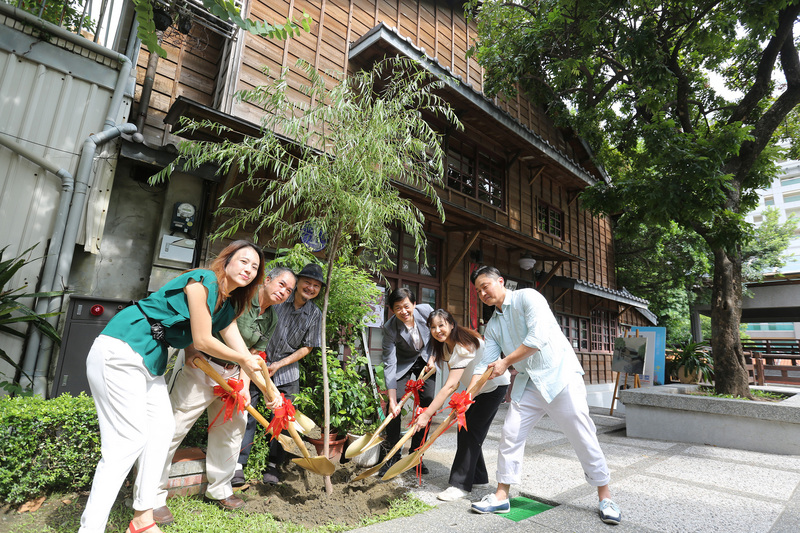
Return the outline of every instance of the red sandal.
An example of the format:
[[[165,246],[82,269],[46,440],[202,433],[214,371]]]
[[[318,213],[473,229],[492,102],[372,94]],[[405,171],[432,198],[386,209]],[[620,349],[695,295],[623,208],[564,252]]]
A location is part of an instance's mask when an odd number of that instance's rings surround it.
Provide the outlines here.
[[[133,525],[132,520],[129,525],[128,531],[132,533],[141,533],[152,528],[152,527],[157,526],[155,522],[140,529],[136,529]]]

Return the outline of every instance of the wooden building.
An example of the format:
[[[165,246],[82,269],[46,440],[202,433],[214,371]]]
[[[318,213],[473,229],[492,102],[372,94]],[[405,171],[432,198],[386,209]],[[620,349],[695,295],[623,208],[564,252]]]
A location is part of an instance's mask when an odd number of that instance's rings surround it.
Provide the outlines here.
[[[432,215],[426,223],[429,265],[423,266],[408,258],[403,234],[397,234],[398,269],[385,275],[395,284],[414,288],[420,301],[450,310],[461,322],[476,327],[490,316],[469,284],[469,274],[477,263],[495,264],[515,287],[535,287],[546,296],[585,367],[587,384],[611,382],[610,360],[613,338],[632,325],[654,325],[645,301],[616,286],[611,220],[584,211],[578,194],[587,187],[608,178],[593,162],[586,145],[571,132],[557,128],[544,112],[521,94],[513,98],[487,98],[483,93],[483,68],[466,54],[476,35],[475,25],[467,23],[460,1],[441,0],[253,0],[244,4],[244,11],[254,18],[278,23],[307,13],[313,20],[311,31],[285,41],[270,40],[245,33],[203,11],[199,0],[181,0],[193,26],[165,30],[162,43],[169,56],[161,60],[142,47],[134,61],[136,84],[130,120],[139,126],[139,133],[124,137],[114,178],[104,202],[89,206],[91,211],[102,211],[107,223],[90,250],[78,254],[69,281],[74,292],[118,298],[140,298],[181,271],[204,262],[218,249],[206,239],[215,223],[210,214],[232,178],[216,176],[212,168],[175,176],[167,185],[151,186],[145,180],[172,159],[180,138],[172,134],[181,117],[212,118],[243,134],[258,135],[261,110],[235,100],[236,91],[267,83],[284,67],[292,67],[301,57],[318,69],[349,73],[367,67],[385,56],[411,57],[447,84],[443,93],[457,112],[466,130],[446,135],[446,186],[439,191],[446,215],[444,224]],[[193,206],[190,231],[175,222],[180,204]],[[296,72],[289,80],[295,91],[304,80]],[[420,198],[416,191],[398,184],[404,194],[413,199]],[[534,267],[523,271],[519,259],[535,259]],[[131,18],[129,12],[123,16],[123,32]],[[430,206],[420,200],[417,205],[430,213]]]

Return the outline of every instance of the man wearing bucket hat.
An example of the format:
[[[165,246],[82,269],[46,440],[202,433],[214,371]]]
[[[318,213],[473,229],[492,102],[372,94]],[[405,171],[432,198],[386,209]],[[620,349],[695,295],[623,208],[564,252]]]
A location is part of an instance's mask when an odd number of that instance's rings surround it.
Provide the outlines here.
[[[297,282],[294,294],[283,303],[274,307],[278,317],[277,326],[266,347],[268,367],[272,380],[280,392],[291,400],[299,391],[299,362],[314,349],[321,346],[321,312],[313,301],[326,284],[321,267],[313,263],[308,263],[297,276]],[[242,486],[245,482],[243,471],[249,457],[256,429],[256,421],[250,416],[242,443],[237,468],[232,481],[233,486]],[[262,478],[265,483],[276,484],[280,481],[278,467],[284,461],[285,453],[277,441],[271,439],[268,467]]]

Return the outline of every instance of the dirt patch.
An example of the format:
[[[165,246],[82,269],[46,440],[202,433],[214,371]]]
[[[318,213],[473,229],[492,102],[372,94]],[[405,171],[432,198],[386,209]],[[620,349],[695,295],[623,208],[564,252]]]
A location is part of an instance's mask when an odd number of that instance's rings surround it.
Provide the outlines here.
[[[307,471],[290,462],[284,469],[283,483],[276,485],[253,484],[245,492],[237,493],[247,500],[246,511],[254,513],[269,513],[276,519],[312,527],[332,523],[352,526],[358,524],[363,518],[383,514],[389,510],[389,503],[405,495],[408,489],[391,482],[383,482],[376,476],[357,481],[350,481],[364,470],[347,464],[340,465],[331,477],[333,488],[332,494],[326,494],[323,477]]]

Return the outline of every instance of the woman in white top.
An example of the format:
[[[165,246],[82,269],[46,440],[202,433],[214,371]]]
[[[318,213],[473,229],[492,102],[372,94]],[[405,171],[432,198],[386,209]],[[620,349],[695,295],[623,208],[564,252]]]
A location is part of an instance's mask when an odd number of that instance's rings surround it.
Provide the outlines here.
[[[482,452],[482,445],[495,415],[505,396],[510,380],[508,371],[502,375],[487,382],[478,394],[473,395],[474,402],[466,412],[466,429],[459,430],[457,436],[457,449],[449,479],[450,487],[438,495],[439,500],[450,501],[466,496],[474,486],[488,484],[488,475]],[[443,308],[432,312],[428,318],[433,352],[432,359],[441,368],[447,365],[449,372],[446,382],[429,406],[418,417],[415,425],[417,431],[423,431],[433,414],[443,406],[452,393],[466,389],[473,380],[473,369],[482,356],[485,343],[476,331],[458,326],[452,315]]]

